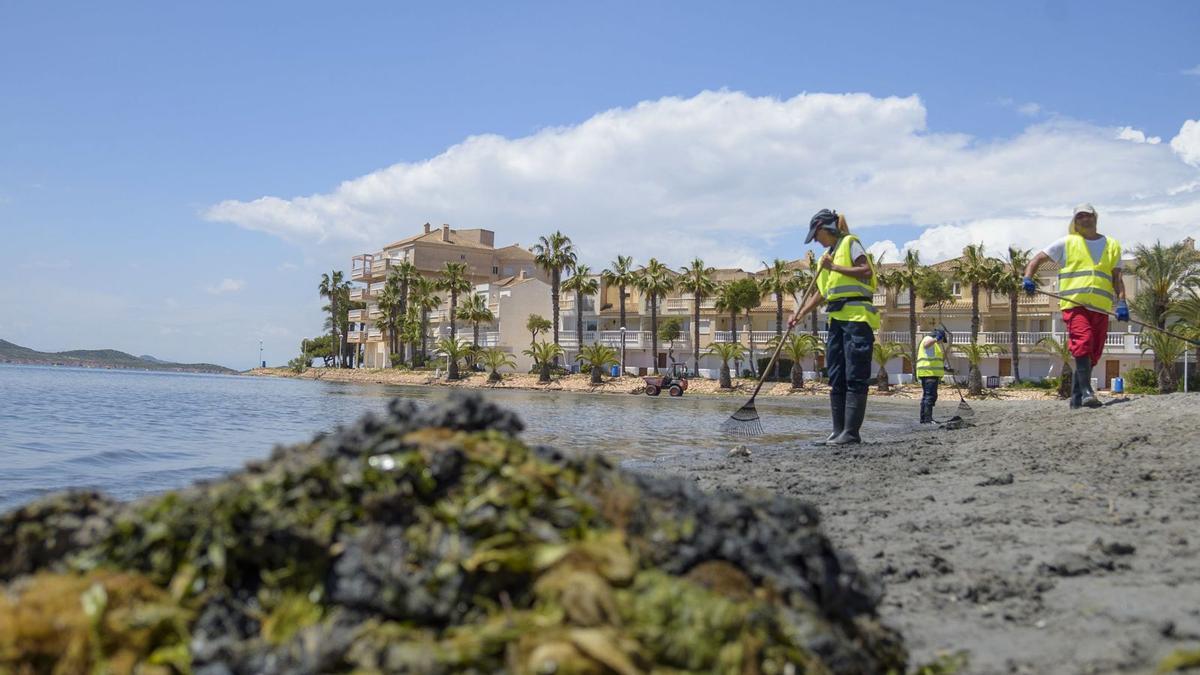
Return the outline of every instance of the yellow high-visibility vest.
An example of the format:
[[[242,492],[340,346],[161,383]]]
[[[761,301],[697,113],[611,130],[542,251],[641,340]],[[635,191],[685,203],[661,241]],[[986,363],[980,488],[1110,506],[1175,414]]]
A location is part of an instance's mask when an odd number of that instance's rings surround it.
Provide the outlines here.
[[[945,374],[944,351],[940,342],[935,341],[929,348],[918,348],[919,355],[916,364],[916,374],[917,378],[932,377],[942,378]]]
[[[830,318],[846,321],[867,322],[874,331],[879,329],[881,322],[878,310],[873,304],[872,299],[876,286],[876,275],[872,264],[872,275],[869,282],[864,282],[852,276],[826,269],[820,271],[818,278],[818,289],[827,302],[848,298],[854,298],[845,303],[841,310],[829,313]],[[835,245],[832,258],[835,265],[851,268],[854,264],[851,254],[851,245],[859,240],[853,235],[847,234],[842,236]]]
[[[1064,310],[1084,304],[1106,312],[1111,312],[1114,306],[1115,294],[1112,276],[1120,259],[1121,251],[1119,243],[1111,237],[1107,237],[1105,248],[1099,263],[1094,262],[1087,246],[1087,241],[1079,234],[1068,235],[1065,250],[1065,264],[1058,273],[1059,287],[1058,294],[1071,299],[1060,301],[1060,309]]]

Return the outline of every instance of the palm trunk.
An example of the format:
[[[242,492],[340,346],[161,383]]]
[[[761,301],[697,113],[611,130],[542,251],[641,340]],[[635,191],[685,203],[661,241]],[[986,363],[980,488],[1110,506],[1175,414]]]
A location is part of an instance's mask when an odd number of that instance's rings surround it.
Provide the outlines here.
[[[474,347],[470,363],[472,372],[474,371],[477,363],[475,356],[478,352],[479,348],[479,321],[473,321],[473,347]]]
[[[427,338],[428,336],[428,310],[422,309],[421,314],[421,325],[420,348],[422,365],[426,364],[428,360]]]
[[[797,361],[793,361],[791,373],[791,385],[793,389],[799,389],[803,387],[803,373],[801,364]]]
[[[719,387],[723,389],[732,389],[732,383],[728,361],[723,361],[719,374]]]
[[[577,353],[581,350],[584,344],[583,337],[582,306],[582,295],[580,291],[576,291],[575,295],[576,315]]]
[[[553,340],[554,344],[559,345],[560,301],[560,271],[556,268],[552,273],[552,322]],[[555,356],[553,364],[557,365],[559,356]]]
[[[399,302],[399,316],[406,320],[408,316],[407,310],[408,284],[407,276],[401,281],[401,290]],[[397,334],[397,351],[401,353],[401,362],[407,362],[406,345],[400,341],[400,336]]]
[[[886,392],[890,391],[890,385],[888,381],[888,374],[884,365],[881,365],[877,375],[877,387],[879,392]]]
[[[911,374],[916,382],[915,365],[917,354],[917,341],[916,337],[917,327],[917,323],[915,305],[915,285],[909,285],[908,289],[909,299],[908,315],[909,321],[910,343],[910,353],[912,357],[910,364]]]
[[[971,330],[971,345],[978,345],[978,335],[980,326],[979,305],[979,284],[973,282],[971,285],[972,307]],[[973,395],[979,395],[982,391],[982,377],[978,364],[972,362],[969,367],[969,392]]]
[[[1014,381],[1018,383],[1021,381],[1020,372],[1020,362],[1017,325],[1018,299],[1015,289],[1010,296],[1010,345],[1011,349]]]
[[[658,363],[658,355],[657,310],[657,296],[652,294],[650,298],[652,336],[651,335],[652,347],[653,374],[659,374]]]
[[[595,365],[591,367],[591,378],[590,383],[593,385],[598,385],[602,384],[602,375],[600,367]]]
[[[699,328],[701,297],[697,294],[694,300],[693,331],[693,348],[694,374],[698,377],[699,365]]]
[[[451,291],[449,314],[450,330],[451,339],[457,349],[456,313],[457,292]],[[447,378],[451,380],[455,380],[459,379],[458,358],[448,358]]]
[[[625,301],[626,285],[619,285],[620,301],[620,308],[619,312],[620,328],[624,329],[627,327],[626,318],[626,303]],[[626,330],[620,330],[621,340],[621,352],[620,356],[621,362],[621,376],[624,377],[626,365],[625,361],[626,345]]]
[[[817,313],[815,310],[810,316],[810,333],[815,337],[819,337],[819,327]]]
[[[776,329],[777,339],[782,341],[783,337],[783,322],[782,318],[783,314],[783,299],[781,293],[776,293]],[[781,366],[779,361],[777,360],[774,366],[774,377],[777,382],[780,378],[780,372]]]
[[[748,308],[747,313],[748,328],[747,328],[749,348],[750,368],[753,377],[758,378],[757,366],[755,358],[752,314]]]

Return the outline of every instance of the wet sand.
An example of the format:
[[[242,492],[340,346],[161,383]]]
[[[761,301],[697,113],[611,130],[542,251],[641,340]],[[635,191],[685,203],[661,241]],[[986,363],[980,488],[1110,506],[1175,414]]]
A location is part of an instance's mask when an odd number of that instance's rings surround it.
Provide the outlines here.
[[[958,430],[913,429],[845,450],[804,447],[757,449],[751,440],[749,458],[716,454],[648,460],[642,468],[691,475],[702,488],[718,490],[770,490],[817,504],[831,537],[885,584],[883,618],[903,633],[916,665],[947,651],[968,650],[971,673],[1066,673],[1153,672],[1160,660],[1175,649],[1200,647],[1200,394],[1177,394],[1113,403],[1100,410],[1069,411],[1064,403],[1013,401],[973,402],[975,427]],[[951,415],[956,403],[944,394],[937,416]],[[913,407],[913,402],[873,400],[871,405]]]

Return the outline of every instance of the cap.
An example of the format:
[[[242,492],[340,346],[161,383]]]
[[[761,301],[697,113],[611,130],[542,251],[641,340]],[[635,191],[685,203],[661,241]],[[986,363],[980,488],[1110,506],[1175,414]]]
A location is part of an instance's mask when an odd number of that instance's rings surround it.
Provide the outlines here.
[[[1075,207],[1072,213],[1076,215],[1080,213],[1087,213],[1092,215],[1096,215],[1096,211],[1094,207],[1089,203],[1081,203]]]
[[[807,244],[812,242],[816,235],[817,231],[823,227],[828,229],[832,229],[836,231],[838,219],[836,211],[828,209],[822,209],[815,214],[811,219],[808,234],[804,243]]]

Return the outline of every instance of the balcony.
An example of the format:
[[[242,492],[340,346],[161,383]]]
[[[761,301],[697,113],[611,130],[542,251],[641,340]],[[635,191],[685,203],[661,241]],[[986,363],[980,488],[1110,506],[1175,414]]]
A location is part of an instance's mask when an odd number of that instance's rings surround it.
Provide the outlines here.
[[[375,300],[378,294],[383,288],[383,283],[376,283],[372,284],[368,284],[363,287],[350,288],[349,299],[353,302],[367,302]]]
[[[1051,299],[1047,296],[1037,294],[1030,296],[1022,292],[1018,296],[1018,307],[1032,306],[1035,307],[1042,307],[1048,305]],[[1009,297],[1005,295],[996,293],[990,293],[990,305],[993,309],[999,307],[1009,307],[1010,303]]]
[[[353,323],[367,323],[372,321],[370,309],[355,309],[348,312],[349,321]]]
[[[882,292],[875,292],[872,297],[872,303],[874,306],[883,307],[887,306],[887,295],[886,290]]]
[[[356,331],[348,331],[347,341],[352,344],[363,344],[366,340],[366,331]]]

